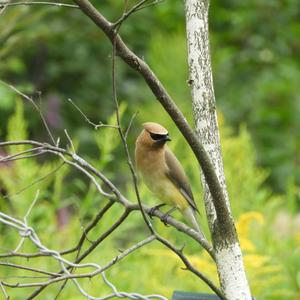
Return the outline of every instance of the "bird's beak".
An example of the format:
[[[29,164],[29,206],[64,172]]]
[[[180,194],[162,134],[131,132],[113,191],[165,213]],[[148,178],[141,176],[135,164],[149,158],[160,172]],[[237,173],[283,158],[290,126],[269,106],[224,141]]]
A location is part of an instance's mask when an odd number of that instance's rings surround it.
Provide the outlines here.
[[[170,139],[169,135],[166,135],[164,140],[167,141],[171,141],[171,137]]]

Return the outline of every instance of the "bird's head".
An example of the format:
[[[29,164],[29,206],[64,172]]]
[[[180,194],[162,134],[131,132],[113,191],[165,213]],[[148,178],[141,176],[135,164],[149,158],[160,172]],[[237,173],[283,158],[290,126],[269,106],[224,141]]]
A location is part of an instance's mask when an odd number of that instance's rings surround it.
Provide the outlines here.
[[[144,128],[139,137],[140,142],[142,142],[145,146],[156,147],[163,146],[167,141],[171,141],[168,132],[164,127],[157,123],[151,122],[147,122],[143,124],[143,128]]]

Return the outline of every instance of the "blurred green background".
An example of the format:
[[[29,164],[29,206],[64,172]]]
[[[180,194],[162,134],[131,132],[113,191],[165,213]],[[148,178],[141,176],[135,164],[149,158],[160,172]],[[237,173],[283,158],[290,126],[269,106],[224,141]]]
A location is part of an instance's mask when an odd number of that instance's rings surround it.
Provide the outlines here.
[[[237,224],[249,279],[253,293],[259,299],[300,299],[300,166],[300,122],[299,118],[300,108],[300,6],[297,0],[266,0],[226,1],[215,0],[210,5],[210,36],[214,83],[220,125],[226,175],[233,211]],[[80,10],[37,5],[8,7],[0,14],[0,79],[11,84],[34,98],[40,105],[55,137],[60,137],[63,144],[67,141],[62,130],[66,129],[74,140],[79,153],[101,170],[131,199],[135,199],[125,157],[116,131],[111,128],[102,128],[96,131],[88,124],[67,99],[72,99],[93,122],[115,124],[111,74],[111,46],[104,35]],[[35,179],[48,173],[60,163],[52,158],[16,162],[0,166],[1,210],[19,217],[24,215],[38,187],[42,190],[41,199],[33,210],[30,220],[47,245],[55,249],[63,249],[73,246],[82,229],[105,203],[88,181],[77,172],[67,167],[19,195],[14,194]],[[149,64],[192,124],[190,92],[187,84],[188,74],[185,37],[184,6],[182,1],[163,1],[131,16],[120,28],[125,43]],[[181,135],[138,75],[117,59],[117,87],[124,128],[128,125],[130,118],[137,112],[129,138],[129,150],[133,153],[135,139],[143,122],[151,120],[164,124],[174,138],[170,145],[182,162],[190,178],[197,201],[204,215],[197,163]],[[161,246],[154,244],[133,255],[108,273],[120,289],[145,293],[160,293],[169,297],[175,288],[190,291],[210,291],[192,276],[180,269],[181,263]],[[33,107],[0,82],[0,140],[28,138],[44,141],[49,139]],[[117,253],[117,249],[127,247],[147,235],[139,214],[134,214],[115,234],[100,247],[102,252],[95,251],[88,261],[106,262]],[[209,258],[189,239],[155,221],[157,229],[179,246],[187,241],[187,253],[196,265],[207,272],[212,279],[217,280],[216,272]],[[119,0],[93,2],[110,21],[116,21],[122,13],[123,1]],[[0,225],[0,250],[4,252],[18,245],[17,233]],[[91,234],[91,239],[96,238],[123,210],[115,205],[113,210]],[[72,284],[68,284],[59,299],[83,299]],[[107,292],[95,279],[83,283],[96,296]],[[52,299],[59,289],[59,285],[52,285],[40,299]],[[3,279],[21,275],[21,271],[2,268]],[[141,191],[145,202],[154,204],[155,200],[142,184]],[[22,290],[10,289],[9,294],[14,300],[25,294]],[[48,237],[59,229],[63,233],[52,241]],[[35,250],[28,242],[22,250],[30,252]],[[45,268],[45,260],[39,259],[35,264]],[[28,263],[19,258],[13,262]],[[165,267],[163,275],[160,270],[163,263]],[[4,149],[13,153],[16,149]],[[203,216],[200,221],[206,227]],[[56,270],[57,266],[52,264],[51,269]],[[141,264],[144,274],[140,275]]]

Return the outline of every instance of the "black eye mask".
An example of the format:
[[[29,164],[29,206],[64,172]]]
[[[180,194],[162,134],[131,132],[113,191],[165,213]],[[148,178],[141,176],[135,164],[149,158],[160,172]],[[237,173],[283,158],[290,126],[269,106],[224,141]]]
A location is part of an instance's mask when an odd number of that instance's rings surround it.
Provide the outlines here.
[[[169,137],[168,134],[159,134],[151,133],[150,131],[150,135],[153,140],[158,141],[167,141],[171,139]]]

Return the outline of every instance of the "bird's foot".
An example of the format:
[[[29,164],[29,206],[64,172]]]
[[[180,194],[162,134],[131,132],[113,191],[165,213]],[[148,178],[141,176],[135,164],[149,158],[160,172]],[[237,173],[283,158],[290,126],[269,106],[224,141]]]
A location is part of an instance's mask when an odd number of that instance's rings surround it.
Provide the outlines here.
[[[149,215],[152,220],[153,218],[154,212],[157,210],[159,210],[159,208],[165,206],[165,204],[163,203],[158,205],[157,205],[151,208],[150,207]]]
[[[171,214],[171,213],[177,209],[178,208],[174,207],[172,208],[164,214],[162,218],[161,219],[161,220],[164,224],[165,226],[169,226],[167,223],[167,219]]]

